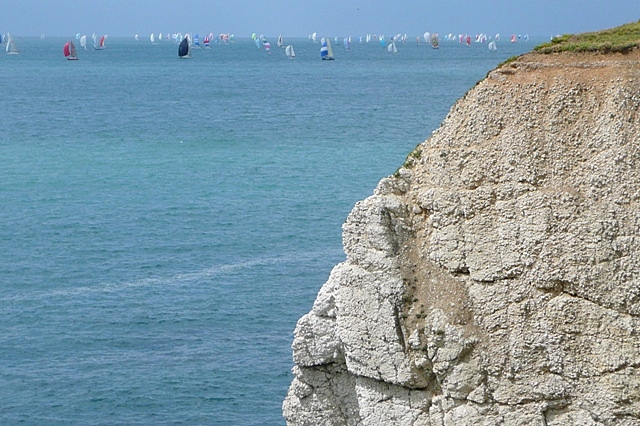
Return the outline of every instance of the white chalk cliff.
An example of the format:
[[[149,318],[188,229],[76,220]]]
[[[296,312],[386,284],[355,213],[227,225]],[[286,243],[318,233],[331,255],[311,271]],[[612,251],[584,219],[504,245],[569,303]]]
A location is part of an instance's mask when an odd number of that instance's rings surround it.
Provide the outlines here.
[[[396,174],[381,181],[372,196],[356,204],[342,229],[346,261],[336,266],[320,291],[311,311],[298,321],[293,344],[294,378],[282,408],[288,425],[640,425],[640,54],[637,50],[627,54],[527,54],[493,71],[455,104],[439,129],[411,153]]]

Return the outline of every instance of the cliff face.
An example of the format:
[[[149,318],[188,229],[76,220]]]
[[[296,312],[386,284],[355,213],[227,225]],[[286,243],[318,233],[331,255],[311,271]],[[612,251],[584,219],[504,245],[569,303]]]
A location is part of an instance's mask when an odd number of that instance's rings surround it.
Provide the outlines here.
[[[440,128],[411,154],[396,176],[382,180],[372,196],[356,205],[342,228],[347,261],[335,267],[310,312],[298,321],[293,346],[295,376],[282,409],[290,425],[600,425],[640,425],[640,54],[636,51],[625,55],[528,54],[494,71],[455,104]]]

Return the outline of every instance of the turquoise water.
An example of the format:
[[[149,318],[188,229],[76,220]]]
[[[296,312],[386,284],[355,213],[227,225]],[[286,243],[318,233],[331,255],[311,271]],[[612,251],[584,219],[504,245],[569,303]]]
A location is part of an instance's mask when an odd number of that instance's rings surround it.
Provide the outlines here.
[[[368,197],[379,180],[395,171],[414,147],[430,135],[457,99],[505,58],[530,50],[535,42],[499,43],[497,52],[489,52],[485,45],[443,42],[439,51],[415,42],[398,45],[398,54],[389,54],[377,44],[352,44],[351,52],[334,46],[335,62],[320,61],[318,46],[305,39],[292,40],[298,57],[291,61],[275,45],[270,56],[247,39],[195,51],[192,60],[178,60],[177,45],[110,38],[104,51],[79,51],[80,61],[66,61],[61,53],[65,39],[17,38],[20,55],[0,57],[3,123],[0,129],[0,322],[0,424],[161,424],[284,425],[280,408],[290,382],[292,332],[298,318],[308,311],[333,266],[344,259],[341,244],[341,225],[356,201]]]

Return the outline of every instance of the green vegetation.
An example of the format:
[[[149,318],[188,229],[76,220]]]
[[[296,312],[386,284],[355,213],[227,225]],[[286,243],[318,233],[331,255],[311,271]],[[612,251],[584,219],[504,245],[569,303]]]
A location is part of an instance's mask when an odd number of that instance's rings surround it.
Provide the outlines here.
[[[415,159],[420,159],[421,157],[422,151],[422,147],[419,143],[409,155],[408,157],[411,157]]]
[[[576,35],[565,35],[553,38],[550,42],[542,44],[534,48],[534,51],[546,54],[560,52],[588,52],[611,53],[627,53],[635,49],[640,48],[640,21],[613,28],[596,32],[584,33]]]
[[[497,68],[499,68],[512,62],[519,58],[519,56],[513,56],[498,64]]]
[[[420,144],[419,143],[414,149],[407,157],[406,161],[405,162],[401,168],[410,168],[415,161],[420,159],[422,152],[422,148]],[[400,168],[394,172],[393,176],[397,178],[398,177],[400,176],[399,173]]]

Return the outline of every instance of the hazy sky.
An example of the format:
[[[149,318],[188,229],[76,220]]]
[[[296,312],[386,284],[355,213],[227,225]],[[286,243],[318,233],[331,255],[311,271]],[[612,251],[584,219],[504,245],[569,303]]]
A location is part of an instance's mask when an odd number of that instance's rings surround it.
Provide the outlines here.
[[[384,34],[405,33],[413,37],[428,31],[443,34],[449,33],[526,34],[542,36],[598,30],[640,20],[640,0],[430,0],[315,0],[262,0],[102,0],[0,0],[0,33],[11,32],[18,36],[70,36],[79,33],[95,33],[113,36],[131,36],[137,33],[144,35],[154,32],[232,33],[238,37],[247,37],[254,32],[274,37],[281,33],[289,37],[300,36],[304,37],[313,32],[329,36],[363,35],[367,33]]]

